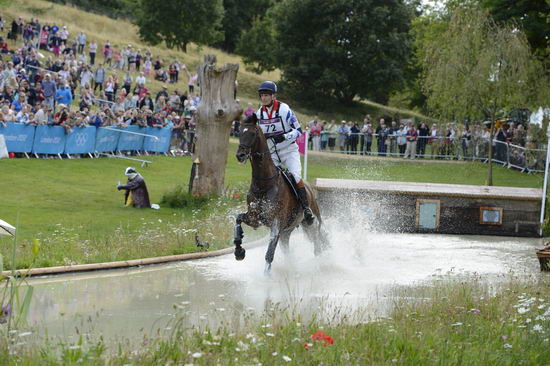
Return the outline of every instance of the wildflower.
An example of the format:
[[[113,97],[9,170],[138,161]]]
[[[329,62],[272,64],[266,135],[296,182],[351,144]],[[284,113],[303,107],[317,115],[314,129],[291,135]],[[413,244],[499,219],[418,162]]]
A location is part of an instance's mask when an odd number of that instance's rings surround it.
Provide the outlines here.
[[[198,352],[196,352],[192,354],[193,359],[194,358],[198,358],[202,357],[202,353]]]
[[[324,344],[325,346],[330,345],[332,345],[334,342],[333,338],[325,334],[327,333],[323,332],[325,331],[319,330],[313,334],[312,335],[311,337],[313,341],[317,341],[324,342]]]
[[[456,323],[451,324],[451,326],[461,326],[464,324],[460,322],[456,322]]]
[[[285,355],[282,356],[282,357],[284,361],[289,362],[293,360],[289,357]]]
[[[533,331],[537,331],[542,333],[543,331],[543,329],[541,325],[539,324],[535,324],[533,327]]]
[[[512,345],[511,345],[507,343],[503,345],[503,348],[509,349],[512,348]]]
[[[523,314],[528,312],[531,309],[522,307],[520,308],[517,309],[517,310],[519,314]]]
[[[273,352],[272,355],[272,356],[276,356],[279,354],[277,352]]]
[[[480,309],[474,308],[470,310],[472,313],[480,313],[481,311]]]
[[[274,337],[275,335],[272,333],[266,333],[266,336],[270,337]]]
[[[306,343],[305,345],[304,343],[304,348],[307,349],[308,349],[313,347],[313,344],[311,343]]]

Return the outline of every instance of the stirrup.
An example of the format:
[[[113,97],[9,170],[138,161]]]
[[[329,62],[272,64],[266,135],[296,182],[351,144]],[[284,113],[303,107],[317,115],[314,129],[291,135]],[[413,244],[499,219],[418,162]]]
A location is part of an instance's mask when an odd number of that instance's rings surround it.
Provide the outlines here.
[[[308,207],[306,207],[302,210],[304,210],[304,217],[303,221],[308,225],[310,225],[314,222],[314,218],[315,218],[310,208]]]

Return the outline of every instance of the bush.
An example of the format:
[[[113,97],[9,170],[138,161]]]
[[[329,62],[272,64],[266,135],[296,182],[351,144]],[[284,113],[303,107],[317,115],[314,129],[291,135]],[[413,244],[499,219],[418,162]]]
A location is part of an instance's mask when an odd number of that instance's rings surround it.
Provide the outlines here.
[[[162,196],[161,201],[161,205],[166,205],[171,208],[200,208],[207,204],[209,200],[210,196],[194,196],[188,192],[185,188],[181,186],[177,186],[174,190],[166,193]]]

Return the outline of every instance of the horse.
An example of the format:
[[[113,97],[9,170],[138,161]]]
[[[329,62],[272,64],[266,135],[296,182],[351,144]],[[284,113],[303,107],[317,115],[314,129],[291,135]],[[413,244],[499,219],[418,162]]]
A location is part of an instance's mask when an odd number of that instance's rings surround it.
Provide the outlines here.
[[[237,160],[243,164],[249,159],[252,167],[252,177],[250,186],[247,196],[247,212],[238,214],[236,220],[234,236],[235,251],[234,252],[236,260],[243,260],[245,256],[245,249],[241,246],[244,235],[241,222],[255,229],[263,225],[270,228],[270,237],[265,259],[266,263],[265,272],[270,272],[276,248],[279,241],[285,254],[289,249],[289,239],[292,231],[301,225],[309,240],[313,242],[315,255],[318,255],[329,246],[326,235],[322,228],[322,222],[319,207],[309,184],[305,183],[309,203],[316,220],[310,226],[303,222],[303,210],[292,188],[283,175],[282,170],[275,166],[268,147],[266,138],[258,124],[257,114],[252,114],[240,125],[239,145],[236,155]]]

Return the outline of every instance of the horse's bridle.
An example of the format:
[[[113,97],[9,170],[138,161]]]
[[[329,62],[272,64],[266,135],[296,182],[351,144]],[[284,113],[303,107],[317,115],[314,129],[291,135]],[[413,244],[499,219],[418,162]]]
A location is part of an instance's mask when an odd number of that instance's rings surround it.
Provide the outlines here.
[[[244,148],[246,152],[246,156],[244,161],[250,159],[253,155],[261,158],[262,157],[267,154],[270,154],[269,149],[268,151],[251,153],[251,149],[252,151],[252,146],[246,145],[241,143],[240,145],[239,143],[239,149]],[[277,177],[279,173],[279,172],[278,168],[277,171],[273,176],[266,178],[254,177],[254,179],[261,180],[269,180],[273,179]]]

